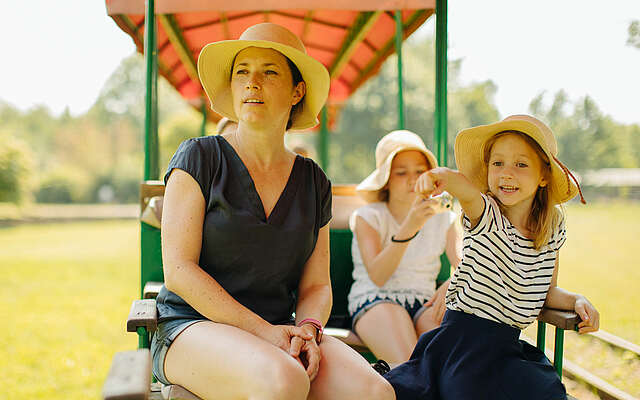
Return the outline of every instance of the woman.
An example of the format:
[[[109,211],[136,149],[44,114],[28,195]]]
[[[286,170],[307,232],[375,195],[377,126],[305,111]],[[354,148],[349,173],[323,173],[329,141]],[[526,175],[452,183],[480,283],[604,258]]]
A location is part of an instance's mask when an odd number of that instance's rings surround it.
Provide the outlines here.
[[[394,399],[393,389],[358,354],[336,339],[321,336],[322,325],[327,321],[331,307],[331,289],[329,277],[329,221],[331,217],[331,186],[322,170],[310,160],[295,155],[284,147],[284,132],[289,129],[304,129],[317,125],[317,115],[326,100],[330,79],[325,68],[307,54],[300,40],[282,26],[266,23],[250,27],[236,40],[209,44],[202,50],[198,62],[199,77],[215,111],[238,123],[237,131],[219,136],[192,139],[182,144],[171,161],[165,179],[166,185],[162,232],[165,284],[158,297],[159,326],[152,342],[154,375],[162,382],[179,384],[203,398],[230,399],[242,398],[257,399]]]

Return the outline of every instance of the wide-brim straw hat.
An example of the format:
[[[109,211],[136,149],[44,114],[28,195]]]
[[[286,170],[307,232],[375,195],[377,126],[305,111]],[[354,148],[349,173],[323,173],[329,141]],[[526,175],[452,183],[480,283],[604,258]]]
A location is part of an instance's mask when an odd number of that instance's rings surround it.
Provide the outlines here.
[[[376,169],[357,186],[355,191],[368,202],[374,202],[379,201],[379,193],[387,184],[389,178],[392,162],[395,156],[402,151],[415,150],[420,152],[425,155],[431,168],[436,168],[438,165],[436,157],[429,151],[420,137],[416,134],[407,130],[398,130],[390,132],[386,135],[378,142],[375,153],[376,161]]]
[[[518,131],[532,138],[541,148],[548,158],[551,166],[551,178],[548,184],[551,188],[552,200],[555,204],[566,202],[576,196],[580,190],[568,168],[557,159],[557,143],[553,134],[549,127],[541,121],[529,115],[512,115],[499,122],[465,129],[459,132],[455,141],[455,157],[458,170],[464,175],[479,189],[484,193],[488,192],[487,166],[484,160],[485,146],[488,140],[498,133],[506,131]]]
[[[292,116],[292,130],[300,130],[313,127],[319,123],[317,117],[327,98],[330,84],[330,79],[327,69],[318,61],[308,55],[302,41],[294,34],[287,29],[279,25],[271,23],[261,23],[250,27],[243,32],[238,40],[227,40],[207,44],[200,53],[198,60],[198,75],[211,104],[211,108],[217,113],[234,121],[238,121],[233,105],[230,82],[233,61],[240,51],[249,47],[267,48],[276,50],[291,60],[298,68],[306,85],[306,93],[302,101],[301,109]]]

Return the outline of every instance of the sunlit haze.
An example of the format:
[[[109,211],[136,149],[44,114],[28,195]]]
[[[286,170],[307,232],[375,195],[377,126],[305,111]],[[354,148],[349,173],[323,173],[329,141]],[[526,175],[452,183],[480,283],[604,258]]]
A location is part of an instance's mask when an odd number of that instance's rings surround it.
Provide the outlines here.
[[[465,83],[490,79],[498,86],[495,101],[501,115],[526,112],[531,98],[546,90],[548,103],[556,91],[565,88],[572,102],[588,94],[593,98],[603,112],[624,123],[640,123],[640,49],[626,45],[627,28],[632,20],[640,18],[640,2],[617,0],[606,2],[591,0],[535,1],[493,0],[489,1],[449,0],[449,58],[462,60],[461,80]],[[56,114],[68,107],[73,114],[84,113],[95,100],[102,86],[121,61],[134,51],[133,41],[107,16],[104,2],[99,0],[56,2],[36,0],[24,2],[2,2],[0,6],[3,61],[0,77],[0,99],[24,110],[42,103]],[[434,24],[431,20],[416,34],[422,36],[432,33]]]

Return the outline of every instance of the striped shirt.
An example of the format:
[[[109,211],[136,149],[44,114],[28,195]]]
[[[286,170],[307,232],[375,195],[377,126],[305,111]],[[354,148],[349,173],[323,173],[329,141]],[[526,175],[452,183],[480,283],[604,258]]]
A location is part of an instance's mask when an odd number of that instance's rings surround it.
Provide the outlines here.
[[[544,304],[551,281],[558,251],[565,241],[566,235],[563,218],[555,230],[549,242],[537,251],[534,247],[532,240],[523,237],[501,212],[495,199],[483,194],[484,208],[482,215],[476,226],[472,227],[469,219],[464,214],[463,227],[465,232],[463,244],[463,256],[461,264],[454,272],[446,296],[447,309],[465,312],[491,320],[504,323],[517,328],[524,329],[536,319]]]

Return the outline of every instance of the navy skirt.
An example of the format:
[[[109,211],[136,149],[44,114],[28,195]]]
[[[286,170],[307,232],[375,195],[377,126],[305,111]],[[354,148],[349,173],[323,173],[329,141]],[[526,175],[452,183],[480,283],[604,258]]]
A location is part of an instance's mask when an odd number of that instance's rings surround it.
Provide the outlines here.
[[[551,400],[566,400],[566,390],[550,362],[540,350],[523,341],[519,340],[520,330],[507,325],[458,311],[447,310],[441,326],[421,336],[409,360],[390,371],[384,376],[393,386],[398,400]]]

